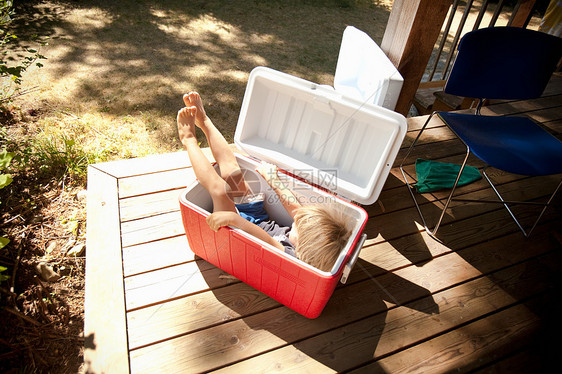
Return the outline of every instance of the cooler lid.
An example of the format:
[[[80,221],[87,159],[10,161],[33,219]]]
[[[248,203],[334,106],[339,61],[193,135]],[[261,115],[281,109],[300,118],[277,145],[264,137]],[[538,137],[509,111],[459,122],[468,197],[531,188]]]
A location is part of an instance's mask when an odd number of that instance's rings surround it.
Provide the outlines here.
[[[406,117],[382,107],[367,103],[345,96],[328,86],[322,86],[266,67],[257,67],[251,72],[245,93],[234,138],[235,144],[251,156],[274,164],[312,183],[332,191],[338,195],[362,204],[373,204],[378,198],[407,130]]]
[[[362,101],[376,104],[394,111],[403,83],[403,78],[396,68],[377,44],[364,32],[352,26],[348,26],[344,31],[341,44],[334,79],[334,86],[336,90],[348,96],[354,97]]]

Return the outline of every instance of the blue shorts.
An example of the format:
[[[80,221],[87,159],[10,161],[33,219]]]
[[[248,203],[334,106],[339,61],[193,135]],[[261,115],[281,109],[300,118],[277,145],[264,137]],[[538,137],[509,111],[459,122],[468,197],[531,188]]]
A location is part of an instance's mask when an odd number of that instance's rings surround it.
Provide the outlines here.
[[[247,203],[239,204],[235,204],[239,214],[248,221],[253,223],[258,224],[269,219],[269,217],[264,207],[264,200]]]

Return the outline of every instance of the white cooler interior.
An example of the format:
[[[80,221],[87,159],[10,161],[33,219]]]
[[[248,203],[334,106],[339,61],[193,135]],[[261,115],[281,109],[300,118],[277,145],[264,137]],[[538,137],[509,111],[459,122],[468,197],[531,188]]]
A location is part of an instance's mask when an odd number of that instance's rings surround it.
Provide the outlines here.
[[[332,202],[336,200],[340,202],[338,206],[349,219],[349,223],[352,229],[352,233],[347,245],[342,250],[330,273],[335,274],[342,265],[346,255],[355,238],[359,235],[363,224],[367,218],[365,211],[353,205],[335,198],[331,195],[322,191],[311,188],[310,185],[281,173],[279,173],[280,178],[287,186],[291,188],[299,200],[304,205],[311,203],[315,203]],[[255,170],[259,163],[246,157],[237,155],[237,159],[240,166],[244,173],[245,177],[254,193],[261,192],[265,193],[265,207],[271,219],[275,220],[278,224],[286,226],[291,226],[292,222],[291,218],[277,198],[275,192],[271,189],[267,183]],[[181,197],[183,202],[208,215],[213,211],[213,207],[212,200],[209,194],[202,185],[197,182],[190,186]],[[318,272],[325,273],[287,254],[282,253],[287,257],[304,265]],[[248,234],[240,230],[244,235]],[[271,246],[272,250],[278,250]]]
[[[343,96],[330,87],[318,85],[271,69],[260,67],[253,70],[246,91],[235,135],[235,143],[250,155],[275,164],[318,185],[325,187],[346,198],[365,204],[371,204],[377,199],[408,127],[404,117],[387,109]]]

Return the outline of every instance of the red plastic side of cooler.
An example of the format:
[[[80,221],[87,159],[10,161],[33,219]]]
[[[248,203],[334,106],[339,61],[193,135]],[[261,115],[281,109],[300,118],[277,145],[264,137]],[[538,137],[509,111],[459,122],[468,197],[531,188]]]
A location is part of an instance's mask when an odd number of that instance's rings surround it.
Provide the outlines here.
[[[343,265],[338,273],[332,276],[326,276],[288,259],[280,252],[270,249],[230,228],[223,228],[216,232],[212,231],[206,222],[206,217],[201,213],[182,203],[181,208],[182,219],[190,248],[195,254],[297,312],[309,318],[315,318],[319,316],[330,298],[340,277]]]

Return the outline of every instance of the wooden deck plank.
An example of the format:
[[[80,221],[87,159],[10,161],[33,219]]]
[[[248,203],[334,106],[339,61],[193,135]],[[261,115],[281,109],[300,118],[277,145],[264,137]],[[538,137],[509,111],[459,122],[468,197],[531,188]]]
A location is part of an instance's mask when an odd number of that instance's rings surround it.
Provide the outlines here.
[[[292,370],[305,373],[326,372],[342,372],[373,360],[402,350],[425,340],[429,337],[440,335],[458,326],[474,321],[495,311],[516,304],[516,299],[504,289],[525,291],[519,292],[518,297],[530,297],[547,289],[552,279],[545,275],[540,261],[536,260],[526,264],[519,264],[456,286],[395,308],[390,307],[387,311],[300,342],[264,354],[221,370],[230,373],[244,373],[248,372],[265,373]],[[547,260],[560,260],[560,253],[545,256]],[[524,287],[530,282],[534,287]],[[432,324],[428,326],[428,318],[432,320]]]
[[[124,178],[166,171],[192,167],[186,151],[181,151],[164,154],[154,155],[123,160],[112,161],[97,165],[98,168],[103,168],[103,171],[117,178]],[[202,151],[211,163],[215,161],[210,148],[203,148]],[[230,144],[231,149],[236,152],[241,152],[234,144]]]
[[[483,242],[509,243],[511,239],[516,240],[521,235],[518,229],[504,224],[505,218],[502,211],[496,211],[489,215],[473,217],[459,224],[466,225],[462,234],[455,226],[444,226],[443,230],[444,237],[442,242],[435,241],[424,231],[419,234],[412,234],[398,239],[363,247],[357,268],[352,271],[349,277],[349,282],[365,279],[364,271],[374,276],[370,267],[391,271],[412,265],[421,266],[435,258],[452,252],[465,253],[460,251],[476,246],[477,248]],[[552,230],[555,225],[550,224],[538,227],[537,236],[542,229]],[[534,249],[536,254],[541,254],[540,250]]]
[[[423,126],[429,117],[429,115],[411,117],[407,119],[408,128],[408,132],[418,132]],[[431,121],[427,126],[428,128],[437,127],[441,127],[446,126],[438,118],[434,116]]]
[[[562,104],[562,96],[558,94],[559,95],[554,95],[544,96],[539,98],[522,101],[511,101],[493,104],[482,107],[481,113],[484,115],[517,115],[521,113],[531,113],[542,110],[549,110],[552,108],[560,107]]]
[[[125,373],[129,372],[128,343],[126,333],[125,296],[124,292],[117,192],[117,180],[113,177],[90,165],[88,169],[87,234],[87,256],[85,280],[86,284],[85,292],[84,357],[88,372],[97,372]]]
[[[423,226],[419,226],[420,219],[417,210],[413,208],[410,208],[389,213],[383,216],[377,216],[367,222],[364,230],[368,235],[369,238],[374,238],[375,242],[383,240],[383,238],[378,238],[379,233],[387,240],[418,232],[423,229]],[[448,224],[457,220],[480,215],[492,210],[502,208],[496,204],[479,204],[453,201],[443,220],[444,224]],[[552,190],[542,189],[546,186],[535,180],[524,179],[524,180],[503,185],[504,196],[508,199],[515,199],[523,197],[534,198],[545,196]],[[430,224],[436,222],[441,212],[441,202],[426,202],[420,201],[421,207],[424,213],[426,221]],[[475,199],[490,198],[490,190],[482,190],[469,193],[462,196],[466,198]],[[506,217],[503,224],[516,226],[515,225],[505,211]],[[527,210],[523,213],[525,214],[530,210]],[[366,243],[371,243],[369,239]]]
[[[133,276],[125,279],[125,288],[127,295],[127,301],[126,305],[128,311],[180,298],[237,282],[240,282],[222,270],[201,261],[196,261]]]
[[[152,330],[154,335],[159,336],[155,341],[187,333],[191,330],[195,330],[202,327],[195,321],[201,321],[199,304],[209,305],[215,297],[219,309],[207,308],[208,315],[206,321],[210,326],[233,318],[269,309],[272,304],[264,302],[261,310],[257,306],[246,313],[241,309],[240,305],[247,305],[247,299],[256,299],[255,290],[247,286],[238,284],[213,291],[217,296],[208,292],[197,295],[196,299],[186,298],[175,301],[178,310],[184,310],[184,316],[178,320],[186,322],[176,324],[172,321],[166,321],[166,313],[161,313],[163,320],[159,320],[160,316],[152,316],[155,312],[147,309],[158,310],[161,306],[152,307],[135,313],[139,315],[151,314],[151,323],[136,326],[132,330],[142,329],[144,335],[148,335],[148,330]],[[402,267],[409,266],[418,262],[416,256],[403,249],[411,247],[417,250],[421,247],[416,234],[408,238],[415,244],[411,245],[404,240],[392,244],[384,243],[374,246],[363,248],[361,259],[357,268],[353,270],[348,282],[351,284],[362,281],[382,274],[386,271],[393,271]],[[427,237],[425,241],[429,247],[421,257],[422,261],[451,252],[450,248]],[[228,300],[227,306],[236,303],[237,311],[228,314],[224,306],[226,300]],[[197,323],[195,327],[190,323],[186,331],[181,324],[187,324],[187,320]],[[148,344],[148,340],[141,343],[135,343],[134,346]],[[196,309],[193,317],[189,311],[192,307]],[[167,333],[168,326],[173,326],[173,332]],[[482,237],[474,234],[474,241]],[[482,221],[478,219],[480,227],[482,227]],[[277,305],[273,300],[269,299],[273,305]],[[199,298],[206,301],[197,301]],[[474,232],[480,232],[477,228]],[[173,319],[177,318],[175,313]]]
[[[119,197],[122,198],[151,194],[155,192],[162,192],[172,190],[178,190],[186,187],[188,183],[192,183],[195,179],[194,173],[192,168],[184,168],[171,170],[150,174],[146,174],[119,179]],[[156,174],[157,178],[153,175]]]
[[[453,313],[464,322],[468,321],[469,313],[478,313],[482,315],[503,306],[502,299],[508,305],[514,302],[514,298],[502,290],[506,288],[513,290],[519,290],[518,297],[540,292],[551,284],[551,277],[545,277],[544,268],[536,265],[547,261],[560,260],[559,253],[544,256],[542,260],[531,260],[531,265],[525,264],[518,264],[507,269],[503,269],[486,277],[477,279],[459,287],[469,290],[460,294],[463,300],[457,304],[453,296],[444,296],[450,293],[455,295],[459,294],[458,290],[434,294],[433,298],[427,297],[421,301],[410,303],[406,308],[418,310],[425,309],[424,313],[435,314],[436,304],[431,300],[442,297],[447,307],[461,305],[460,314],[457,309]],[[176,337],[182,334],[186,334],[197,329],[200,323],[206,323],[211,326],[224,322],[225,318],[231,317],[232,313],[226,306],[223,296],[217,296],[221,303],[211,303],[208,294],[202,304],[190,305],[188,300],[183,300],[174,307],[174,318],[166,318],[167,324],[159,323],[154,315],[162,310],[146,310],[138,311],[134,321],[130,320],[130,326],[152,336],[153,341],[166,338],[166,333],[162,332],[163,327],[170,330],[168,337]],[[371,289],[373,285],[370,281],[355,286],[347,291],[346,299],[353,301],[346,306],[352,310],[367,310],[384,312],[392,303],[385,300],[386,307],[379,302],[368,302],[364,299],[382,300],[385,295],[379,289],[377,298]],[[251,297],[247,297],[245,288],[241,284],[227,288],[237,288],[228,292],[232,301],[237,300],[244,301],[243,308],[236,307],[236,311],[255,312],[244,308],[251,308]],[[447,315],[443,307],[439,306],[439,319],[449,322],[456,320]],[[253,291],[252,296],[259,299],[258,304],[265,302],[264,309],[275,306],[274,302],[267,303],[267,299],[260,299],[260,295]],[[348,322],[360,319],[358,314],[351,319],[347,312],[340,316]],[[413,339],[413,334],[425,334],[421,328],[406,335]],[[271,362],[269,356],[249,361]],[[472,298],[476,299],[478,303],[489,303],[486,307],[469,304],[475,302]],[[250,367],[260,367],[250,363],[242,365],[243,371]],[[385,331],[390,328],[390,320],[387,316]],[[422,315],[417,323],[424,323],[426,317]],[[188,325],[189,327],[174,325],[175,321]],[[530,282],[532,287],[521,288],[526,282]],[[405,343],[401,340],[396,349],[403,347]],[[147,336],[140,341],[151,341],[151,337]],[[216,305],[222,305],[222,309],[216,310]],[[396,331],[402,333],[401,328],[396,326]],[[365,308],[366,304],[376,309]],[[310,345],[325,346],[324,344],[312,344]],[[446,329],[446,327],[441,322],[441,328]],[[193,314],[188,311],[196,308]],[[203,314],[203,308],[208,311]],[[218,290],[224,292],[225,288]],[[432,318],[437,321],[437,316]],[[422,309],[419,305],[425,305]]]
[[[443,141],[456,139],[455,135],[444,125],[443,126],[427,128],[416,144],[431,144]],[[403,147],[409,147],[418,135],[419,131],[407,131],[406,135],[402,144]]]
[[[134,197],[126,198],[120,200],[120,209],[121,221],[124,222],[135,220],[169,212],[179,210],[179,198],[181,193],[184,189],[182,188],[148,194]],[[187,181],[183,181],[185,184]]]
[[[554,72],[545,89],[542,96],[544,96],[559,95],[562,90],[562,73],[560,72]]]
[[[420,239],[415,235],[396,241],[363,248],[360,261],[356,269],[351,272],[349,283],[359,282],[381,274],[385,271],[393,271],[402,267],[409,266],[421,261],[426,261],[434,257],[443,255],[451,252],[450,248],[429,238],[426,234],[422,233],[424,237],[420,245]],[[139,296],[145,300],[137,304],[150,304],[160,301],[158,297],[165,294],[167,288],[156,282],[147,285],[142,279],[128,279],[130,287],[139,287]],[[473,224],[467,224],[468,230],[475,233],[471,237],[476,244],[483,239],[481,234],[484,223],[498,221],[498,225],[492,224],[500,229],[505,228],[500,219],[491,217],[483,220],[476,218],[472,218]],[[186,270],[167,269],[157,276],[162,279],[173,279],[181,285],[181,281],[175,278]],[[185,284],[185,291],[178,290],[175,296],[184,296],[193,292],[194,283]],[[215,269],[215,273],[203,273],[207,277],[215,277],[228,276],[213,266],[209,264],[209,269]],[[519,233],[515,229],[501,231],[497,234],[511,234],[515,241],[519,241]],[[421,255],[411,253],[418,250],[423,246],[427,246]],[[507,254],[511,259],[518,260],[517,252]],[[522,249],[524,255],[537,254],[541,252],[531,252],[526,249]],[[539,227],[537,232],[540,234],[543,229]],[[220,293],[230,292],[227,288]],[[486,246],[483,253],[489,253]],[[156,299],[148,297],[156,294]],[[150,291],[151,286],[158,290]],[[210,282],[213,278],[208,278],[206,282]],[[222,287],[224,283],[220,282],[218,286]],[[143,291],[140,287],[147,287]],[[464,239],[464,244],[469,243]],[[200,292],[203,289],[195,289]],[[216,319],[215,324],[220,322]],[[155,330],[160,329],[155,326]],[[214,288],[210,285],[209,289]]]
[[[102,164],[103,171],[117,178],[123,178],[151,173],[190,167],[191,165],[186,151],[156,155],[152,155],[129,159],[106,162]]]
[[[158,269],[176,265],[195,260],[195,255],[189,248],[186,236],[183,233],[177,236],[156,241],[131,246],[123,248],[123,268],[124,276],[126,277]]]
[[[531,111],[542,107],[546,108],[554,106],[551,104],[561,100],[562,90],[560,90],[551,86],[552,89],[546,88],[542,96],[538,98],[524,100],[514,99],[503,100],[499,99],[492,99],[487,100],[482,108],[493,108],[495,107],[502,108],[501,111],[510,115],[523,112],[524,111]],[[464,112],[469,111],[472,109],[463,109],[456,112]],[[511,108],[511,111],[506,111],[505,108]],[[561,87],[561,81],[556,84]]]
[[[190,333],[223,323],[227,321],[264,311],[282,305],[271,298],[259,291],[239,281],[239,283],[206,292],[141,309],[128,313],[129,336],[131,349],[134,349]]]
[[[435,147],[433,143],[417,144],[415,150],[404,163],[406,165],[410,165],[414,164],[417,158],[434,159],[441,159],[458,155],[465,154],[465,148],[460,140],[454,138],[449,140],[443,140],[439,142],[439,147]],[[394,168],[398,168],[405,156],[408,149],[404,147],[400,149],[392,167]]]
[[[540,320],[524,305],[517,305],[457,329],[404,351],[394,354],[371,365],[357,370],[356,373],[400,373],[404,372],[413,373],[428,373],[467,372],[489,361],[494,359],[494,354],[511,351],[525,345],[526,341],[532,339],[540,327]],[[423,355],[418,354],[421,350]]]
[[[546,127],[551,133],[555,135],[560,139],[560,137],[562,133],[562,119],[558,119],[560,120],[550,121],[543,123],[544,127]]]
[[[544,355],[545,345],[549,344],[545,342],[541,342],[538,344],[532,344],[532,346],[494,362],[486,363],[488,365],[471,372],[475,374],[493,374],[526,372],[547,373],[557,371],[556,362],[557,353],[550,355],[551,360],[545,360]],[[549,350],[547,346],[546,350]]]
[[[122,223],[121,232],[123,247],[130,246],[177,236],[185,233],[181,217],[181,212],[178,210],[137,220]]]
[[[100,168],[105,172],[117,178],[124,178],[159,172],[192,167],[186,151],[181,151],[164,154],[154,155],[129,159],[112,161],[101,164],[97,164],[96,167]],[[206,156],[211,162],[215,162],[211,152],[208,148],[201,149]],[[231,145],[233,150],[237,150],[236,145]]]
[[[360,314],[355,319],[386,310],[386,304],[378,302],[365,304],[368,300],[384,300],[392,303],[403,304],[481,276],[483,267],[488,272],[495,271],[494,267],[501,267],[532,257],[535,253],[528,250],[528,245],[521,242],[519,235],[512,235],[512,242],[508,245],[509,253],[499,256],[507,249],[494,243],[487,242],[464,251],[462,259],[458,254],[453,253],[433,259],[421,268],[411,266],[377,277],[377,287],[373,287],[372,279],[367,275],[363,284],[367,286],[356,294],[354,286],[337,289],[321,317],[315,320],[309,320],[284,307],[278,308],[237,320],[131,352],[132,366],[146,367],[158,357],[169,357],[171,361],[163,363],[163,370],[170,370],[174,367],[184,366],[194,371],[204,371],[227,364],[229,360],[234,361],[241,360],[283,346],[288,342],[302,339],[346,324],[353,320],[349,314]],[[541,250],[553,249],[548,236],[544,241]],[[212,341],[206,341],[210,335],[221,337]],[[189,349],[204,341],[197,351]],[[171,352],[183,352],[174,358],[170,357]],[[470,262],[464,258],[471,253]],[[204,352],[204,357],[198,357]]]
[[[175,292],[173,297],[182,297],[188,294],[211,288],[208,284],[199,283],[202,281],[197,275],[192,281],[191,278],[197,271],[194,264],[184,264],[179,267],[167,268],[155,274],[145,274],[140,277],[133,277],[126,280],[127,289],[132,289],[128,294],[128,310],[146,305],[161,302],[173,296],[167,295],[166,291],[170,286]],[[469,219],[462,223],[466,228],[460,235],[457,229],[452,229],[446,225],[443,228],[443,237],[450,243],[454,245],[469,243],[468,239],[472,238],[476,241],[496,236],[508,234],[513,232],[518,233],[516,225],[506,225],[505,221],[509,219],[502,209],[497,209],[485,216],[480,215]],[[427,260],[436,255],[444,253],[451,250],[439,245],[431,239],[425,237],[424,242],[433,245],[432,249],[439,248],[439,251],[430,254],[429,250],[419,252],[420,241],[416,232],[409,237],[398,241],[393,241],[389,247],[392,251],[394,243],[406,243],[410,240],[414,245],[406,244],[406,247],[415,247],[419,254],[410,253],[405,258],[404,255],[396,256],[396,252],[392,252],[391,258],[401,258],[406,260],[396,266],[408,265],[408,261],[420,261]],[[373,261],[384,252],[385,245],[379,244],[375,249],[369,240],[362,252],[361,258]],[[150,271],[164,266],[158,262],[151,262],[142,263],[145,267],[144,271]],[[226,283],[218,282],[220,287],[229,282],[227,273],[215,268],[215,276],[226,277]],[[192,256],[187,254],[187,246],[183,251],[181,247],[173,249],[188,259]],[[377,252],[376,256],[370,257],[371,249]],[[356,275],[353,271],[349,279],[353,280]],[[161,243],[155,243],[155,249]],[[549,218],[550,212],[545,218]],[[153,244],[148,242],[147,246]],[[200,268],[200,263],[196,264]],[[147,279],[151,280],[148,284]]]

